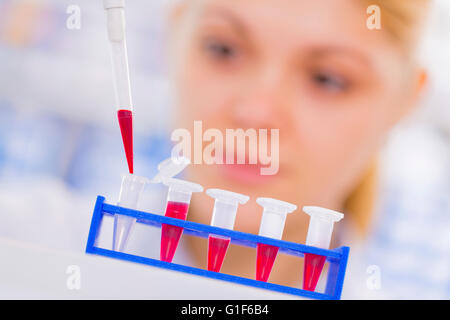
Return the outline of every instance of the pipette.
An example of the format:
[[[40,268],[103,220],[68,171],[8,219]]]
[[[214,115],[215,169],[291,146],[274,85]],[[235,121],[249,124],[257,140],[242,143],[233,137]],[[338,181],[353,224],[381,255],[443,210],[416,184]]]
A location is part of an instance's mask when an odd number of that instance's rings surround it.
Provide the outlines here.
[[[310,215],[310,220],[307,237],[306,244],[310,246],[313,246],[325,249],[329,249],[334,223],[339,221],[345,216],[341,213],[320,207],[307,206],[303,207],[303,211],[309,215]],[[303,289],[305,290],[314,291],[321,274],[326,258],[325,256],[316,255],[316,254],[305,253],[303,283]]]
[[[167,205],[165,215],[167,217],[175,218],[183,220],[186,220],[191,197],[193,192],[203,192],[203,186],[194,183],[178,179],[168,178],[163,181],[164,184],[169,187],[167,199]],[[161,243],[160,260],[168,262],[172,262],[172,261],[184,228],[171,225],[162,224],[161,231]]]
[[[119,197],[118,206],[124,207],[130,209],[137,209],[139,199],[145,186],[150,181],[146,178],[130,174],[127,174],[123,176]],[[114,220],[113,246],[113,250],[123,252],[126,246],[132,227],[136,221],[136,219],[128,216],[116,214]]]
[[[215,202],[212,216],[211,225],[217,227],[233,230],[238,204],[244,204],[249,200],[248,196],[224,190],[216,189],[207,189],[206,194],[215,199]],[[221,268],[231,239],[230,238],[217,235],[209,235],[208,240],[208,270],[211,271],[219,272]]]
[[[114,80],[114,84],[117,108],[117,114],[124,146],[129,172],[133,174],[133,109],[131,95],[129,70],[125,30],[125,16],[124,14],[125,0],[103,0],[104,9],[106,10],[108,36],[110,43]]]
[[[278,200],[269,198],[258,198],[256,202],[264,208],[262,219],[260,226],[259,235],[276,239],[281,240],[287,215],[297,209],[297,206],[293,204]],[[257,246],[257,257],[256,280],[267,282],[279,249],[278,247],[266,244],[258,243]]]

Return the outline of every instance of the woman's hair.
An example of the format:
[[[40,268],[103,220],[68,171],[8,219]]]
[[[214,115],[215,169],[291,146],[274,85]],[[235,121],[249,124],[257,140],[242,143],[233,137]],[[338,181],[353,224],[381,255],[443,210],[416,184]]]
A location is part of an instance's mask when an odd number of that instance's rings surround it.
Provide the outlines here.
[[[391,37],[396,45],[399,45],[400,49],[404,51],[407,56],[413,56],[422,34],[423,26],[432,0],[362,0],[363,4],[367,7],[371,5],[375,5],[379,6],[381,13],[381,29],[386,31]],[[370,225],[372,214],[374,213],[376,200],[378,173],[378,164],[376,159],[371,164],[358,185],[348,197],[345,204],[345,211],[351,214],[353,218],[355,226],[361,231],[361,234],[366,234]]]
[[[395,42],[398,43],[405,52],[409,52],[413,50],[417,44],[423,29],[423,24],[428,13],[432,0],[362,0],[363,3],[367,8],[372,5],[375,5],[379,7],[381,12],[381,28],[387,31]]]

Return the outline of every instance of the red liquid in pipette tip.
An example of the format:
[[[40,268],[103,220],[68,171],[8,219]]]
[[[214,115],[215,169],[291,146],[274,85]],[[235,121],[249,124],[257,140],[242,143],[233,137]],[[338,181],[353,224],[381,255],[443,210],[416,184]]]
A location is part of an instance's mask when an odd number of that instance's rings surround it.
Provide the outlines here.
[[[161,242],[160,257],[161,261],[172,262],[179,241],[183,231],[183,228],[166,224],[162,224],[161,233]],[[165,216],[168,217],[186,220],[189,204],[185,203],[168,201]]]
[[[133,175],[133,129],[132,112],[129,110],[118,110],[117,114],[121,132],[124,148],[128,165],[129,172]]]
[[[257,243],[257,263],[256,276],[256,280],[267,282],[268,279],[278,252],[278,247],[273,246],[265,244]]]
[[[305,290],[311,291],[315,291],[315,289],[321,274],[326,258],[325,256],[315,255],[316,254],[305,253],[304,265],[303,288]]]
[[[230,243],[231,238],[223,238],[215,236],[209,236],[208,241],[208,271],[220,272],[228,247]]]

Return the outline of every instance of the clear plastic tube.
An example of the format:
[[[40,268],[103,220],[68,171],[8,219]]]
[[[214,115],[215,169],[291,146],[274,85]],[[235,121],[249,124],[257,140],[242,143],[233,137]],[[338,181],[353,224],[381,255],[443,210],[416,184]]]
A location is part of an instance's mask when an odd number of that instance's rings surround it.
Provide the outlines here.
[[[303,208],[304,212],[310,215],[310,222],[307,236],[306,245],[313,246],[325,249],[329,249],[334,223],[340,221],[344,216],[343,214],[335,211],[319,207],[308,206]],[[319,279],[325,263],[326,257],[309,253],[305,253],[303,280],[303,290],[315,291]]]
[[[128,174],[123,176],[119,197],[118,206],[131,209],[136,209],[143,190],[145,186],[149,181],[147,178],[141,177],[134,175]],[[114,218],[113,248],[113,250],[122,252],[125,250],[128,239],[136,219],[132,217],[116,214]]]
[[[248,196],[224,190],[216,189],[209,189],[205,192],[210,196],[215,199],[214,207],[211,222],[212,226],[233,230],[238,206],[240,204],[244,204],[249,200]],[[208,239],[208,270],[211,271],[219,272],[221,268],[230,243],[230,238],[217,235],[210,235]]]
[[[278,200],[269,198],[258,198],[256,202],[264,208],[259,233],[262,236],[274,238],[279,240],[282,238],[286,217],[290,213],[296,210],[297,206],[293,204]],[[256,280],[267,282],[271,272],[279,248],[274,246],[258,243],[257,246]]]
[[[200,185],[179,179],[169,178],[164,180],[164,184],[169,187],[165,216],[182,220],[186,220],[192,193],[195,192],[199,192],[203,191],[203,187]],[[183,228],[171,225],[162,224],[161,231],[161,242],[160,257],[161,261],[172,262],[176,250],[183,231]]]

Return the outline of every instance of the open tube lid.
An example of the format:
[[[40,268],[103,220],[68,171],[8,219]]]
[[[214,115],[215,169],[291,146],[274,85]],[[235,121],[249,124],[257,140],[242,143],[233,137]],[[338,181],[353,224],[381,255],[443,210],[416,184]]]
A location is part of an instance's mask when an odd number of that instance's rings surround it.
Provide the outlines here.
[[[160,183],[179,174],[181,172],[190,164],[190,159],[183,157],[171,157],[161,162],[158,166],[158,172],[152,180],[153,183]]]

